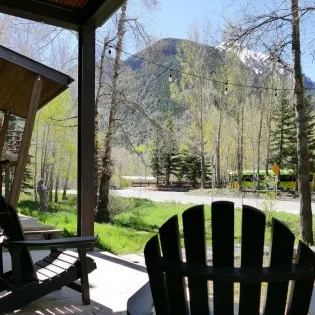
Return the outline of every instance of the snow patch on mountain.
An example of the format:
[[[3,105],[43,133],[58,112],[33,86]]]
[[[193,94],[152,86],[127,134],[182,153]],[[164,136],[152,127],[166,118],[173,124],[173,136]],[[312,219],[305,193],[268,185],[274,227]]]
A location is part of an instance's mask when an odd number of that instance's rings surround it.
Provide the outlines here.
[[[284,71],[282,67],[270,59],[270,55],[264,53],[258,52],[251,50],[246,47],[242,47],[238,45],[230,46],[229,47],[226,43],[222,43],[218,45],[217,44],[216,49],[223,51],[232,51],[238,55],[242,63],[249,67],[253,69],[256,74],[265,74],[275,70],[279,74],[284,74]]]

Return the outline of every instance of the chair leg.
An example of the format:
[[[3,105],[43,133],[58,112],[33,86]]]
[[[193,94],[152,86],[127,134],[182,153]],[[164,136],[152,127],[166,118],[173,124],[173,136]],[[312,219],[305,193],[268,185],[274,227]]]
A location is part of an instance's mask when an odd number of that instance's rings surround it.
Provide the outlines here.
[[[82,298],[82,302],[85,304],[90,304],[90,298],[89,285],[88,274],[86,256],[86,250],[82,250],[80,249],[78,250],[79,256],[79,258],[81,266],[81,282]]]

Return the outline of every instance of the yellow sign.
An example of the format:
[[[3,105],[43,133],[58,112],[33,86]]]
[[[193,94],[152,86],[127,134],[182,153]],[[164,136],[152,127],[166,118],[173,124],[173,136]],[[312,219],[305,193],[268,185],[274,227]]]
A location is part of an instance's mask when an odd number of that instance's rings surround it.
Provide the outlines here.
[[[280,171],[280,167],[276,164],[275,164],[272,169],[276,176],[277,175],[278,175]]]

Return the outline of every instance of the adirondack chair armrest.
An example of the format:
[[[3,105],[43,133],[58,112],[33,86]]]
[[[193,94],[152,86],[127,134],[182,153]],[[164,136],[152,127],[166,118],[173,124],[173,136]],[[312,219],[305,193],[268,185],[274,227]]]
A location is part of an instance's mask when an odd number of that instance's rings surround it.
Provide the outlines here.
[[[127,300],[127,315],[149,315],[153,314],[152,312],[154,304],[153,305],[153,300],[151,292],[150,283],[148,282],[145,284]]]
[[[69,247],[74,247],[79,249],[83,249],[90,248],[93,246],[97,239],[96,237],[89,236],[85,236],[83,237],[79,237],[61,238],[49,240],[39,240],[17,241],[13,241],[5,240],[3,243],[4,246],[8,248],[27,247],[31,246],[32,247],[64,247],[62,248]]]
[[[3,240],[1,240],[0,245],[0,276],[3,275],[3,249],[2,251],[3,247]]]

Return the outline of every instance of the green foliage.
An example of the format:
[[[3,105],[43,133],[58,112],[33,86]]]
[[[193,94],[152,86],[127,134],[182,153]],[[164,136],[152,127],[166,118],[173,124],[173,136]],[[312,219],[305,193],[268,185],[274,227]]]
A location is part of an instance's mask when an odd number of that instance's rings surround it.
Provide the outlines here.
[[[181,149],[179,156],[179,161],[178,165],[177,172],[179,178],[183,178],[194,183],[196,183],[198,178],[200,178],[201,174],[201,167],[200,156],[195,154],[187,149]]]
[[[111,217],[115,216],[118,214],[123,213],[129,211],[134,208],[134,202],[132,198],[125,198],[110,194],[109,197],[109,205],[108,203],[109,212]]]
[[[165,130],[163,135],[156,136],[151,147],[151,161],[150,165],[152,170],[152,175],[157,176],[164,175],[166,178],[166,183],[168,184],[170,179],[170,175],[176,175],[176,169],[178,161],[178,143],[176,131],[171,112],[169,110],[165,123]]]
[[[296,139],[296,132],[295,113],[294,104],[289,100],[289,96],[287,91],[281,91],[279,104],[276,108],[273,117],[275,124],[274,129],[271,134],[271,145],[270,147],[272,156],[271,161],[272,163],[276,163],[282,168],[287,168],[296,170],[297,164]]]
[[[260,203],[259,207],[266,215],[266,222],[267,226],[271,226],[272,224],[272,217],[274,216],[275,210],[275,202],[277,198],[276,193],[271,191],[265,194],[265,199]]]
[[[279,106],[276,107],[273,117],[275,123],[274,128],[271,134],[271,147],[270,147],[272,155],[271,162],[276,163],[282,168],[292,169],[292,170],[296,171],[298,162],[297,153],[297,148],[295,112],[294,105],[290,99],[288,91],[281,91]],[[306,92],[305,101],[307,121],[307,132],[310,157],[310,170],[315,172],[315,121],[314,98],[312,94]]]
[[[178,214],[180,227],[182,224],[182,214],[190,205],[168,202],[155,202],[147,199],[127,198],[126,202],[128,206],[125,212],[113,216],[112,222],[108,224],[102,223],[103,224],[95,223],[95,234],[98,238],[98,242],[96,245],[99,249],[107,250],[115,254],[142,252],[146,243],[152,236],[158,232],[159,227],[171,217]],[[65,236],[72,236],[76,235],[77,216],[76,213],[76,196],[70,195],[66,202],[53,203],[47,212],[43,213],[36,210],[36,204],[24,195],[18,206],[19,212],[28,215],[34,214],[40,222],[51,225],[64,230]],[[273,206],[267,205],[263,205],[261,210],[267,210],[268,222],[265,235],[265,244],[270,246],[271,234],[271,228],[272,218],[274,217],[285,223],[298,239],[300,233],[299,216],[295,214],[277,212],[273,211]],[[236,244],[241,242],[241,209],[235,209],[235,229],[234,240]],[[207,245],[211,245],[212,240],[211,229],[209,228],[211,224],[211,215],[210,206],[205,206],[206,234]],[[273,195],[267,200],[273,202]],[[183,236],[181,228],[180,233],[181,239]],[[116,204],[124,202],[120,200]],[[132,203],[133,207],[129,208]]]

